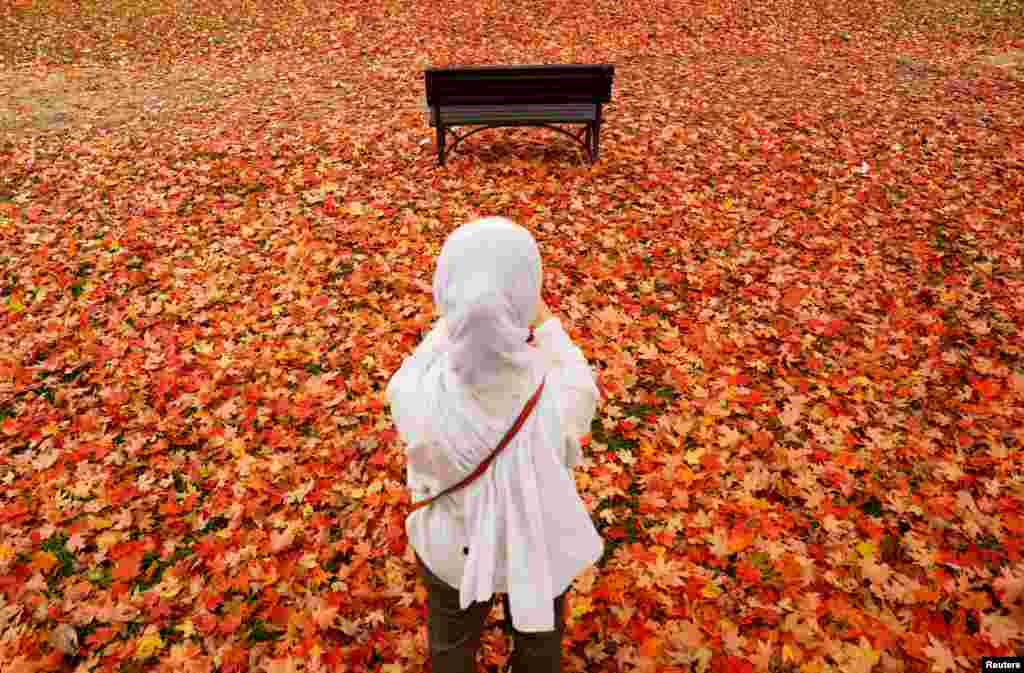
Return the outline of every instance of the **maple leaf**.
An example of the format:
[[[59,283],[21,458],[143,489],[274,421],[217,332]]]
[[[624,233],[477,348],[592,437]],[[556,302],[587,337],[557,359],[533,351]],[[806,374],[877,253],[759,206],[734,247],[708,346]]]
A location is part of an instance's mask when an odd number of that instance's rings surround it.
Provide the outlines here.
[[[690,620],[680,620],[673,623],[673,627],[670,632],[670,643],[678,649],[687,650],[694,650],[702,647],[705,643],[705,639],[703,634],[697,624]]]
[[[339,607],[335,606],[323,606],[315,611],[313,616],[316,623],[322,630],[329,628],[334,621],[338,614]]]
[[[990,614],[983,614],[981,620],[981,631],[993,646],[1002,648],[1024,637],[1024,629],[1014,620],[1008,617]]]
[[[173,670],[185,671],[190,673],[194,671],[206,670],[202,653],[199,647],[191,643],[180,643],[171,646],[166,662]]]
[[[955,657],[949,649],[942,643],[936,640],[934,636],[929,636],[930,644],[924,648],[924,652],[928,656],[932,663],[930,670],[936,673],[945,673],[949,671],[957,671],[959,662],[966,668],[967,664],[963,657]]]
[[[744,582],[744,583],[753,585],[759,583],[761,579],[761,574],[758,568],[745,559],[737,565],[736,572],[736,577]]]
[[[794,426],[801,417],[807,398],[800,395],[790,398],[783,411],[779,416],[780,420],[785,426],[790,427]]]
[[[272,659],[266,663],[264,669],[268,673],[297,673],[298,669],[298,661],[292,657],[284,657],[286,658]]]
[[[1024,573],[1017,574],[1011,567],[1004,567],[1000,576],[993,581],[993,586],[1003,602],[1009,604],[1015,603],[1022,596],[1024,596]]]
[[[775,652],[775,648],[772,643],[758,640],[755,645],[756,649],[756,653],[748,655],[752,664],[757,671],[764,673],[769,670],[773,656]]]
[[[737,444],[742,437],[741,433],[730,427],[726,427],[722,429],[718,442],[724,448],[729,448]]]
[[[136,643],[135,651],[133,657],[136,659],[143,660],[157,655],[163,648],[165,644],[160,635],[157,627],[151,625],[146,628],[146,630]]]
[[[276,531],[271,534],[270,539],[270,548],[273,553],[278,553],[292,545],[295,538],[294,533],[290,530],[285,530],[283,531]]]
[[[124,581],[128,581],[136,577],[141,570],[141,565],[143,558],[143,553],[134,553],[126,556],[120,559],[115,566],[112,572],[112,576],[115,580]]]
[[[788,309],[792,310],[798,307],[804,298],[810,291],[808,288],[803,288],[795,287],[786,291],[781,301],[782,305]]]
[[[41,571],[46,574],[53,570],[60,562],[55,555],[49,552],[39,552],[33,557],[32,566],[33,568]]]

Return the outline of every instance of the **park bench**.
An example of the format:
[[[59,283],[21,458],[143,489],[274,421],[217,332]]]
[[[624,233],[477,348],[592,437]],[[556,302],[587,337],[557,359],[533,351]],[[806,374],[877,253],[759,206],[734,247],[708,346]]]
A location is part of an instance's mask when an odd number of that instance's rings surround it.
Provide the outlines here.
[[[447,135],[452,134],[451,152],[465,138],[487,128],[532,126],[549,128],[568,136],[580,144],[591,163],[597,159],[599,152],[599,133],[602,122],[602,104],[610,102],[614,66],[607,64],[486,66],[451,68],[430,68],[425,71],[426,101],[430,116],[430,126],[436,127],[438,160],[439,166],[445,164]],[[460,136],[450,129],[460,126],[477,126],[474,130]],[[556,124],[583,125],[582,129],[574,134]]]

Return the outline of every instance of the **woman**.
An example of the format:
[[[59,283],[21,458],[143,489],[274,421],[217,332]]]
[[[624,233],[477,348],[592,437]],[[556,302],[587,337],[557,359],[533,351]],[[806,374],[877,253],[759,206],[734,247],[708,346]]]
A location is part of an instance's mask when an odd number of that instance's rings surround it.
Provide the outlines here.
[[[589,431],[599,393],[590,366],[541,299],[542,265],[537,243],[526,229],[504,218],[491,217],[465,224],[452,233],[442,247],[433,281],[434,303],[441,317],[422,342],[391,379],[387,391],[395,425],[406,446],[408,483],[414,503],[435,495],[470,474],[495,449],[534,393],[541,389],[534,408],[516,434],[481,475],[470,484],[410,514],[405,526],[428,591],[428,638],[433,673],[472,673],[484,623],[496,593],[504,594],[514,634],[511,668],[514,673],[560,672],[564,595],[574,578],[603,554],[603,543],[577,491],[571,471],[583,458],[578,438]]]

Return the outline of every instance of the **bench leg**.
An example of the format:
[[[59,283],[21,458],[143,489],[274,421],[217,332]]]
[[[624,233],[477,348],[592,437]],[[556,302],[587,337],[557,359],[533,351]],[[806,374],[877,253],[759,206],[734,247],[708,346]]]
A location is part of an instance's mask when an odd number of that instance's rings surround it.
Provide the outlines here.
[[[599,142],[600,122],[598,121],[594,121],[592,126],[590,155],[591,163],[596,162],[599,156]]]
[[[445,143],[446,135],[444,127],[438,123],[437,130],[438,165],[444,166],[445,161]]]

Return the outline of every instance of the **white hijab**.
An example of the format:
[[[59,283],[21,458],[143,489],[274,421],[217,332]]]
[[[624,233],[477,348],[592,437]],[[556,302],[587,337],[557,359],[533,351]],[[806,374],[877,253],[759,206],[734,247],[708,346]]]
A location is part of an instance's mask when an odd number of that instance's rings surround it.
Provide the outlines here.
[[[452,369],[463,383],[472,386],[488,381],[498,373],[509,368],[526,369],[530,364],[533,349],[527,344],[528,328],[541,297],[542,264],[537,244],[528,230],[504,218],[490,217],[471,222],[458,228],[448,237],[440,253],[433,283],[434,303],[444,317],[452,347],[450,358]]]
[[[542,268],[538,247],[529,231],[505,218],[492,217],[465,224],[450,235],[441,250],[434,278],[434,300],[442,315],[437,328],[447,333],[432,341],[441,350],[427,367],[402,367],[389,384],[393,418],[405,442],[432,445],[432,472],[454,476],[445,488],[471,472],[493,450],[546,374],[545,390],[529,420],[483,475],[461,492],[470,550],[459,587],[461,609],[492,597],[495,577],[506,576],[513,624],[522,633],[553,630],[552,599],[567,588],[579,568],[598,558],[603,545],[575,488],[575,481],[555,454],[565,440],[560,422],[557,371],[546,372],[546,359],[526,342],[540,295]],[[529,385],[521,402],[509,416],[494,417],[473,398],[472,388],[517,371]]]

